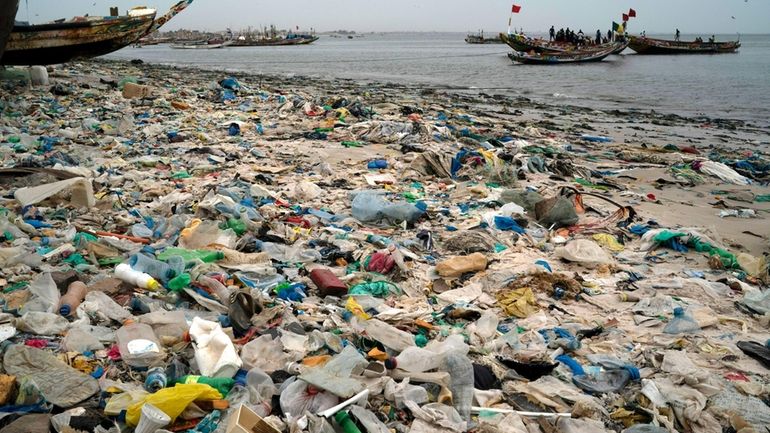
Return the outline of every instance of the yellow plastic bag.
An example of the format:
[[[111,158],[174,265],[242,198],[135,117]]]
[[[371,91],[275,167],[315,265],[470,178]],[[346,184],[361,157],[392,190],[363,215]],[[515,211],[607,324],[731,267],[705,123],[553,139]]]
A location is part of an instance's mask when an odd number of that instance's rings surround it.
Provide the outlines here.
[[[180,415],[191,402],[198,400],[218,400],[224,398],[220,392],[208,385],[207,384],[178,384],[172,388],[165,388],[128,407],[126,417],[126,421],[129,426],[137,426],[141,415],[141,409],[143,405],[149,403],[155,406],[171,417],[172,422]]]
[[[354,296],[349,296],[346,305],[346,309],[352,313],[357,317],[364,320],[368,320],[372,317],[365,312],[363,308],[356,300]]]
[[[508,316],[514,316],[520,318],[525,318],[538,311],[539,308],[531,288],[526,287],[499,293],[497,296],[498,306],[501,307]]]
[[[598,243],[614,252],[619,252],[624,250],[624,246],[618,242],[614,236],[605,233],[593,234],[593,239]]]

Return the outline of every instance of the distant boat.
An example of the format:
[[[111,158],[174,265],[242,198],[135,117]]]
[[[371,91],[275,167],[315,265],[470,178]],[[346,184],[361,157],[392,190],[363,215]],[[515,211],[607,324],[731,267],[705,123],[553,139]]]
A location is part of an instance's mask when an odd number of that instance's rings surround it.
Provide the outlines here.
[[[252,39],[248,38],[234,40],[231,46],[238,47],[263,46],[282,46],[305,45],[311,44],[319,39],[319,37],[305,34],[290,34],[284,37],[256,38]]]
[[[201,42],[182,44],[174,44],[170,45],[170,48],[175,49],[219,49],[233,45],[233,41],[225,41],[220,43],[215,43]]]
[[[552,65],[557,64],[570,64],[596,62],[600,62],[615,51],[616,47],[613,46],[599,51],[593,50],[571,52],[569,53],[532,53],[516,52],[508,54],[509,58],[515,62],[526,64]]]
[[[622,41],[610,42],[598,45],[589,45],[582,47],[577,47],[576,45],[569,43],[553,42],[542,39],[538,39],[530,38],[520,34],[507,34],[501,33],[500,38],[503,42],[510,46],[514,51],[526,53],[533,51],[537,53],[572,53],[580,51],[603,51],[613,46],[613,52],[610,54],[618,54],[624,50],[628,45],[628,41]]]
[[[142,7],[131,9],[127,16],[89,17],[80,17],[67,21],[61,20],[51,23],[35,25],[16,25],[13,29],[0,63],[6,65],[43,65],[63,63],[76,59],[97,57],[120,49],[136,42],[141,38],[156,30],[189,5],[194,0],[182,0],[173,6],[167,14],[156,19],[156,10]]]
[[[6,43],[13,28],[19,2],[19,0],[7,0],[0,3],[0,28],[0,58],[2,58]]]
[[[740,41],[716,42],[708,42],[694,41],[690,42],[680,41],[676,41],[632,36],[630,39],[629,47],[639,54],[703,54],[732,53],[736,52],[741,46]]]
[[[469,44],[502,44],[505,42],[499,37],[489,38],[485,37],[483,32],[479,32],[478,34],[468,34],[465,39],[465,42]]]

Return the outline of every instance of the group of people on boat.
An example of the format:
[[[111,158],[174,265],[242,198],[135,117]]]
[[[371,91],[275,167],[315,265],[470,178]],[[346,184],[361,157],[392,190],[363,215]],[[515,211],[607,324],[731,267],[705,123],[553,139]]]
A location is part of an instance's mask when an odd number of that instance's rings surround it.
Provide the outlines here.
[[[608,31],[605,37],[600,30],[596,31],[595,37],[588,36],[583,33],[582,29],[576,33],[568,28],[556,31],[554,26],[551,26],[549,33],[549,41],[564,43],[569,43],[578,46],[597,45],[612,42],[613,34],[612,30]]]

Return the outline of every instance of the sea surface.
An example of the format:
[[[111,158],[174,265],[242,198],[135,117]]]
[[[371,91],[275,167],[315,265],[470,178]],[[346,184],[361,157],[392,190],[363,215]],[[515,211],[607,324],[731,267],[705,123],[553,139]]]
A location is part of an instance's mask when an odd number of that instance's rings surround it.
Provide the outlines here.
[[[283,47],[233,47],[211,50],[175,50],[166,45],[126,48],[105,57],[116,59],[140,59],[150,63],[197,66],[202,68],[286,76],[303,76],[414,84],[434,88],[452,87],[524,96],[547,103],[576,105],[605,109],[628,109],[651,110],[682,115],[744,120],[763,127],[770,126],[770,35],[744,35],[739,38],[743,45],[738,54],[659,56],[638,56],[629,49],[619,56],[611,56],[601,63],[574,65],[544,66],[515,64],[505,55],[511,51],[506,45],[469,45],[464,42],[464,33],[378,33],[361,35],[353,39],[324,35],[312,45]],[[738,35],[717,35],[717,41],[734,40]],[[682,40],[692,40],[696,35],[682,35]]]

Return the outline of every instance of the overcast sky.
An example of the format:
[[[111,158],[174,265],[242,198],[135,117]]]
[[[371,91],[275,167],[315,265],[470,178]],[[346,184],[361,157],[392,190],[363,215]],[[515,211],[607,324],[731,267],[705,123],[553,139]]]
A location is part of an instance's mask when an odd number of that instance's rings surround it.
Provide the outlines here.
[[[359,31],[475,31],[482,28],[490,32],[505,31],[512,3],[506,0],[284,0],[280,1],[258,0],[196,0],[191,6],[167,25],[164,30],[184,28],[211,30],[236,29],[274,24],[280,28],[299,27],[305,29],[314,28],[320,31],[343,29]],[[552,25],[586,30],[608,29],[612,20],[619,21],[622,13],[632,6],[639,16],[631,21],[631,32],[671,32],[677,27],[684,33],[770,33],[770,0],[516,0],[522,7],[521,13],[514,16],[514,25],[531,32],[546,30]],[[109,6],[119,6],[122,14],[127,8],[140,5],[158,8],[162,14],[177,0],[22,0],[17,18],[35,23],[83,14],[108,15]]]

